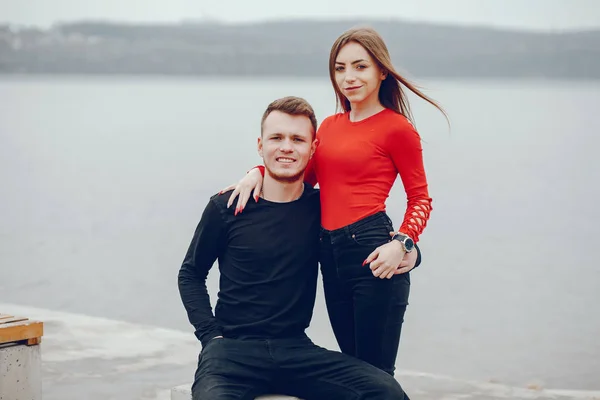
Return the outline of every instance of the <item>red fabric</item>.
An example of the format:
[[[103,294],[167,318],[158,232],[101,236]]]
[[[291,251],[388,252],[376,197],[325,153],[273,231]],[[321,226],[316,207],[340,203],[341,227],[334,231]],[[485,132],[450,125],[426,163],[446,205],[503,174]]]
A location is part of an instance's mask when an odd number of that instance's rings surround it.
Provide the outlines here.
[[[432,209],[424,167],[420,137],[410,122],[403,116],[388,108],[359,122],[350,122],[348,113],[339,113],[325,119],[317,131],[318,146],[314,156],[309,164],[304,181],[314,185],[318,182],[321,191],[322,225],[325,229],[331,230],[341,228],[379,211],[385,211],[385,202],[398,175],[400,175],[407,197],[407,207],[402,224],[398,230],[410,236],[416,242],[426,226]]]

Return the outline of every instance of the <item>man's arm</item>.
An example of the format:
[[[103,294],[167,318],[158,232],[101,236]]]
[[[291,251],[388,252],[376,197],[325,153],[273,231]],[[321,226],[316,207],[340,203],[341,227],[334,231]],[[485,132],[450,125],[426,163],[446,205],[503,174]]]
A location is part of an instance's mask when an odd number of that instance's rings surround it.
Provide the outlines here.
[[[222,331],[213,314],[206,285],[206,279],[210,269],[224,248],[225,240],[225,229],[220,210],[211,199],[205,209],[196,230],[178,275],[178,285],[181,298],[188,315],[188,319],[195,329],[195,334],[204,347],[213,337],[222,336]]]
[[[413,269],[418,267],[421,263],[421,253],[420,249],[416,243],[415,246],[415,250],[417,253],[417,257],[414,268]]]

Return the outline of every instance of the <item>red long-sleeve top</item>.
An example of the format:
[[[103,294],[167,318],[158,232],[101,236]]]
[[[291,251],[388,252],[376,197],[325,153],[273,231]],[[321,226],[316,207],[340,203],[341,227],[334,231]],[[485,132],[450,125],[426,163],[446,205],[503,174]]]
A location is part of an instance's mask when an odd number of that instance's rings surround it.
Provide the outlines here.
[[[398,174],[402,180],[407,197],[407,207],[402,224],[398,230],[408,235],[416,242],[426,226],[432,209],[424,167],[420,137],[406,117],[389,109],[384,110],[361,121],[351,122],[348,113],[339,113],[326,118],[318,129],[317,136],[318,143],[316,151],[306,170],[305,181],[313,185],[319,184],[321,203],[321,225],[328,230],[334,230],[348,225],[370,215],[386,209],[385,203]]]

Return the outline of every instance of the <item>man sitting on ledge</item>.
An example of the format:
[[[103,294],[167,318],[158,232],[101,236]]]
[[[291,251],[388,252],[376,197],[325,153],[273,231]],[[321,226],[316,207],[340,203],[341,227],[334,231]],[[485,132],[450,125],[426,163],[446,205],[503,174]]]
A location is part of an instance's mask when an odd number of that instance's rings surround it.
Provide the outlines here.
[[[262,118],[258,149],[266,169],[262,193],[258,202],[249,202],[240,215],[226,206],[231,192],[211,197],[198,225],[178,276],[179,291],[190,321],[203,347],[192,387],[193,400],[250,399],[269,393],[285,394],[308,400],[337,399],[407,399],[401,387],[393,377],[373,366],[350,356],[314,345],[304,332],[311,320],[315,299],[318,269],[320,216],[319,191],[303,183],[304,171],[315,149],[316,120],[312,107],[302,98],[286,97],[275,101],[268,106]],[[214,316],[206,286],[207,273],[218,258],[220,273],[220,289]]]

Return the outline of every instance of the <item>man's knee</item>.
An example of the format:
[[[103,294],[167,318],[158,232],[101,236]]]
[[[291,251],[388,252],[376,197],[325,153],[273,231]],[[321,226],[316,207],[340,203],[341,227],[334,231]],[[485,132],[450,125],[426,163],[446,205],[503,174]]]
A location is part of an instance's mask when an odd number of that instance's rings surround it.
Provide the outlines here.
[[[381,378],[377,379],[376,383],[377,391],[377,399],[392,399],[401,400],[408,399],[404,391],[398,381],[391,376],[386,373],[382,373]]]
[[[213,369],[208,365],[200,365],[195,375],[195,379],[191,389],[192,400],[252,400],[255,398],[254,393],[256,393],[258,384],[252,380],[252,376],[244,373],[240,373],[240,369],[231,368],[230,366],[221,365],[222,368]]]
[[[230,399],[228,388],[230,386],[221,377],[209,374],[203,371],[205,373],[197,373],[191,389],[192,400],[199,400],[216,399],[221,400]]]
[[[206,400],[210,399],[221,400],[231,400],[239,398],[234,396],[227,390],[227,386],[222,383],[206,377],[193,383],[191,392],[192,394],[192,400]]]
[[[202,378],[198,379],[198,377],[196,377],[196,379],[193,384],[191,388],[191,394],[192,400],[202,400],[207,399],[209,394],[207,389],[205,386]]]

